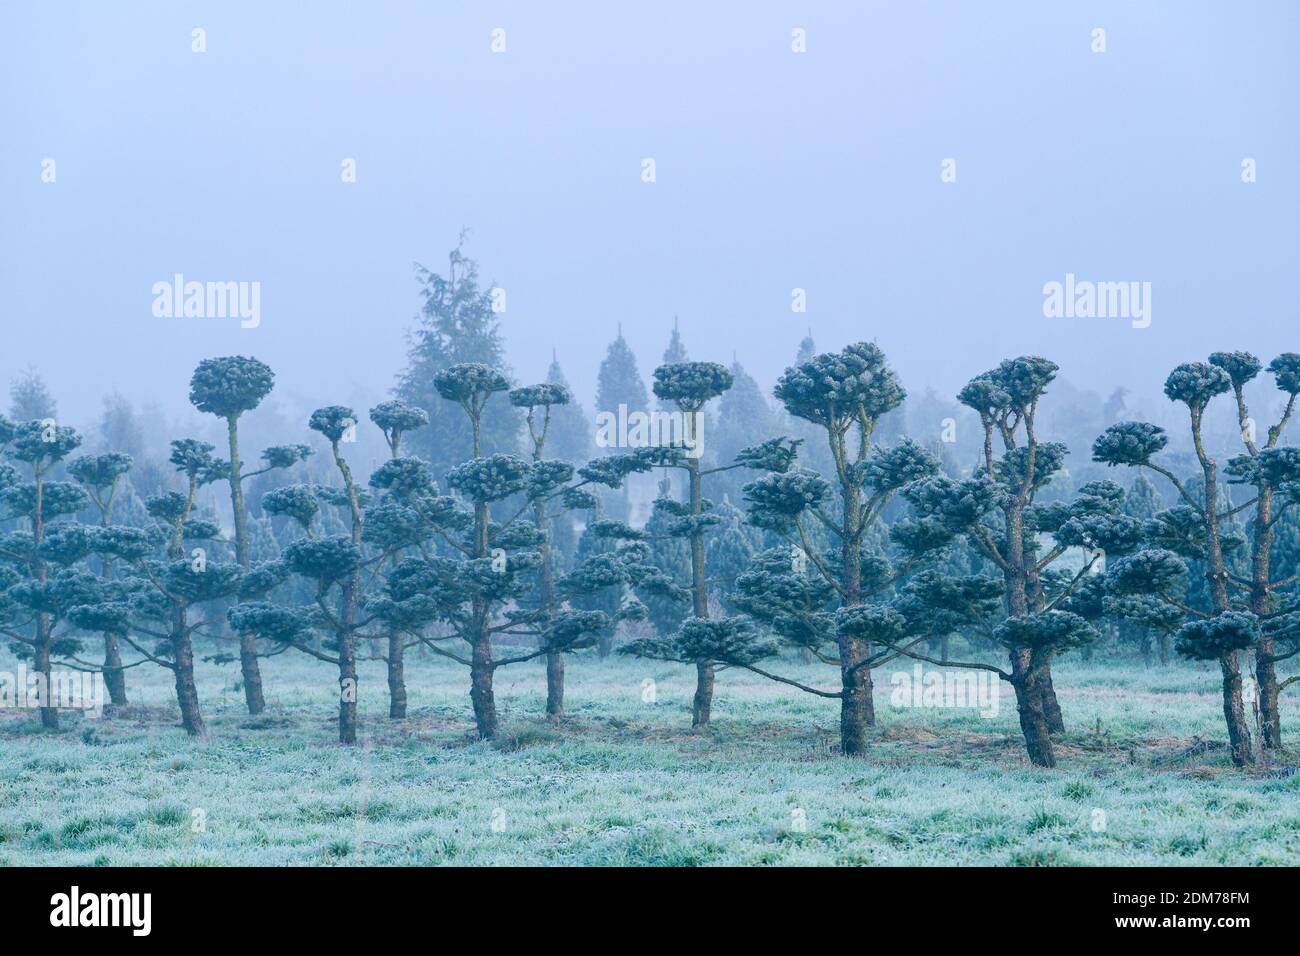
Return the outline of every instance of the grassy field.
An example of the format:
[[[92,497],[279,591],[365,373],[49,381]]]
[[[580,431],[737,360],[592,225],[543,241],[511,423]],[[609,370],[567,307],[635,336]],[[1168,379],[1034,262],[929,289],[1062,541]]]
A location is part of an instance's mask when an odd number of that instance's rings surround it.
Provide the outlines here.
[[[1070,730],[1061,743],[1056,771],[1034,769],[1025,761],[1011,698],[1003,697],[998,717],[984,720],[970,710],[899,708],[889,704],[889,671],[876,675],[878,721],[869,758],[849,760],[836,755],[837,705],[741,672],[720,673],[711,732],[688,732],[693,670],[633,660],[570,659],[569,718],[557,729],[541,721],[545,668],[529,662],[498,672],[498,699],[507,733],[493,745],[472,740],[465,671],[455,665],[415,658],[407,665],[412,717],[390,722],[381,665],[369,664],[361,671],[362,745],[346,749],[335,742],[332,668],[299,656],[264,661],[269,712],[253,720],[244,711],[237,669],[200,664],[199,683],[211,739],[193,743],[177,726],[169,674],[149,665],[128,672],[135,704],[127,714],[95,720],[70,715],[58,734],[43,733],[28,712],[0,712],[0,863],[125,865],[586,864],[914,864],[1073,865],[1292,864],[1300,861],[1300,779],[1291,756],[1251,775],[1231,769],[1222,746],[1179,758],[1197,736],[1224,739],[1214,669],[1183,664],[1163,668],[1061,661],[1056,681]],[[1300,709],[1287,700],[1283,714],[1294,740],[1300,741]],[[785,664],[786,672],[824,683],[826,669]],[[643,702],[645,680],[655,681],[657,702]]]

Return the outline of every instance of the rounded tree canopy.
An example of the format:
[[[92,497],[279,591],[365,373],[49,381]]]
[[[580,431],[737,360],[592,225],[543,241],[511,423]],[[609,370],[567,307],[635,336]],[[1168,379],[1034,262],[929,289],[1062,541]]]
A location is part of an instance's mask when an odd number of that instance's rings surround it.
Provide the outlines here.
[[[950,532],[963,532],[973,527],[997,506],[1000,496],[997,486],[985,476],[965,479],[955,479],[939,474],[910,483],[903,488],[902,495],[919,517],[938,519]]]
[[[1118,513],[1123,506],[1125,495],[1124,489],[1118,483],[1105,479],[1098,479],[1086,483],[1078,489],[1076,499],[1072,506],[1076,514],[1106,513],[1111,514]]]
[[[823,426],[850,419],[874,420],[902,403],[906,393],[894,372],[889,367],[883,352],[872,343],[861,342],[849,346],[837,353],[824,353],[787,370],[778,381],[773,393],[791,414]]]
[[[313,454],[312,450],[309,446],[302,444],[287,444],[283,445],[271,446],[263,450],[261,457],[268,469],[283,469],[291,467],[299,462],[304,461]]]
[[[68,610],[67,617],[70,622],[79,629],[86,631],[122,634],[131,632],[130,607],[126,602],[106,602],[103,603],[74,605]]]
[[[397,457],[384,462],[381,466],[371,473],[369,483],[372,488],[388,492],[398,498],[408,498],[418,495],[432,496],[437,494],[438,490],[429,465],[422,459],[411,457]]]
[[[1099,636],[1097,631],[1088,621],[1074,613],[1058,610],[1050,610],[1034,614],[1007,618],[994,629],[993,638],[1005,646],[1016,649],[1034,648],[1046,650],[1063,650],[1088,644]]]
[[[274,374],[270,367],[255,358],[240,356],[229,356],[202,360],[192,375],[190,387],[190,400],[198,410],[225,418],[232,418],[257,407],[274,386]]]
[[[569,510],[591,510],[596,508],[599,503],[598,498],[592,492],[579,488],[566,488],[561,497],[563,506]]]
[[[133,465],[133,457],[120,453],[111,452],[106,454],[80,456],[69,464],[68,470],[72,477],[84,486],[95,489],[107,488],[121,476],[129,471]]]
[[[301,540],[289,546],[284,553],[285,564],[296,574],[327,584],[347,576],[355,571],[360,564],[361,554],[349,537],[337,535],[315,541]]]
[[[653,393],[660,399],[674,402],[687,411],[696,411],[710,400],[721,395],[733,386],[734,380],[732,373],[721,364],[710,362],[682,362],[658,366],[654,373]]]
[[[1164,386],[1164,392],[1170,400],[1184,403],[1194,411],[1202,410],[1215,396],[1231,391],[1232,381],[1227,371],[1217,366],[1201,362],[1183,363],[1170,373]]]
[[[1275,376],[1275,381],[1278,389],[1291,395],[1295,395],[1300,392],[1300,354],[1288,352],[1275,357],[1269,365],[1267,370]]]
[[[1107,590],[1112,594],[1123,596],[1174,594],[1180,593],[1185,589],[1188,571],[1187,565],[1179,555],[1170,550],[1159,548],[1148,548],[1113,562],[1107,570],[1105,578]]]
[[[166,566],[163,582],[168,592],[176,595],[191,603],[213,600],[230,596],[237,593],[243,572],[237,564],[208,561],[199,571],[189,559],[180,559],[172,562]]]
[[[570,393],[564,385],[552,383],[543,383],[513,389],[509,394],[509,399],[512,405],[522,408],[540,407],[566,405],[570,403],[571,399]]]
[[[137,528],[123,527],[96,528],[91,542],[93,550],[97,553],[120,558],[127,561],[138,561],[147,556],[153,549],[153,542],[147,531]]]
[[[865,473],[865,483],[877,492],[894,491],[914,481],[930,477],[939,472],[939,462],[932,454],[910,438],[905,438],[897,445],[888,449],[876,451],[866,464]]]
[[[227,612],[227,619],[232,629],[238,633],[252,634],[256,636],[281,643],[289,643],[298,639],[309,629],[308,623],[301,614],[290,609],[263,602],[250,602],[231,607]]]
[[[527,495],[532,500],[542,499],[550,495],[572,480],[575,471],[573,466],[566,462],[553,460],[534,461],[528,480]]]
[[[835,614],[836,628],[840,635],[853,637],[862,640],[892,645],[903,639],[907,629],[905,617],[889,605],[862,604],[838,608]]]
[[[1258,619],[1254,614],[1236,611],[1226,611],[1211,619],[1189,621],[1175,633],[1175,647],[1178,653],[1189,658],[1199,660],[1213,660],[1233,651],[1253,647],[1259,636]]]
[[[56,425],[49,421],[32,420],[15,426],[9,444],[9,453],[13,458],[36,466],[60,461],[81,445],[82,439],[79,433],[71,427]]]
[[[454,468],[448,475],[448,485],[472,501],[486,502],[500,500],[523,490],[531,472],[531,464],[519,456],[506,454],[496,454],[486,457],[471,459]]]
[[[691,662],[716,661],[739,665],[752,664],[777,653],[779,649],[775,640],[763,634],[747,619],[740,617],[729,617],[717,619],[686,618],[676,633],[666,639],[643,639],[631,642],[623,647],[619,652],[643,657],[687,663]]]
[[[434,379],[435,388],[444,399],[463,403],[483,399],[495,392],[506,391],[509,387],[509,382],[501,372],[491,366],[481,363],[459,363],[448,367],[437,374]]]
[[[185,514],[188,504],[187,498],[176,492],[165,492],[147,498],[145,502],[146,510],[151,516],[168,523],[174,523],[180,520]]]
[[[289,569],[281,560],[259,562],[241,576],[238,595],[243,600],[260,597],[287,580],[289,575]]]
[[[225,461],[213,457],[214,446],[209,443],[189,438],[171,441],[170,463],[176,466],[177,471],[202,484],[226,478],[229,471]]]
[[[988,378],[1007,396],[1010,407],[1019,410],[1024,410],[1037,401],[1054,378],[1060,366],[1041,356],[1022,356],[1002,361],[997,368],[988,374]]]
[[[1095,549],[1099,548],[1112,555],[1117,555],[1135,550],[1142,544],[1144,535],[1144,523],[1138,519],[1122,514],[1091,513],[1073,516],[1064,522],[1055,533],[1056,542],[1061,545]]]
[[[785,473],[792,467],[797,457],[799,446],[804,440],[784,437],[777,437],[742,449],[735,457],[736,463],[752,469],[780,473]]]
[[[432,532],[419,513],[414,509],[391,499],[387,499],[366,509],[362,535],[363,541],[381,550],[388,551],[414,546],[427,539]]]
[[[376,405],[370,409],[369,414],[371,421],[382,430],[387,433],[410,431],[428,424],[428,414],[424,409],[411,405],[400,399],[393,399]]]
[[[1239,388],[1256,377],[1263,367],[1262,362],[1255,356],[1250,353],[1242,351],[1216,352],[1210,355],[1209,360],[1210,364],[1224,370],[1228,375],[1234,387]]]
[[[1168,438],[1163,428],[1147,422],[1127,421],[1111,425],[1094,442],[1092,451],[1094,461],[1113,466],[1124,465],[1138,466],[1148,464],[1153,456],[1165,448]]]
[[[95,527],[76,523],[66,523],[52,526],[38,550],[39,556],[60,565],[69,566],[79,561],[91,552]]]
[[[87,493],[79,486],[70,482],[46,482],[43,487],[39,505],[42,517],[46,522],[58,516],[73,514],[87,507],[90,503]],[[30,517],[35,514],[37,507],[36,487],[34,482],[7,488],[2,497],[13,513]]]
[[[829,484],[815,472],[799,470],[768,474],[744,486],[743,494],[749,519],[757,527],[778,530],[786,528],[806,510],[819,506],[829,498],[831,490]]]
[[[356,414],[351,408],[336,405],[319,408],[312,413],[309,419],[309,427],[325,436],[332,444],[341,441],[345,433],[356,425]]]
[[[991,371],[974,378],[962,388],[957,397],[960,402],[980,414],[981,418],[992,417],[1002,410],[1011,408],[1011,396],[997,384]]]
[[[262,509],[270,515],[287,517],[295,521],[303,528],[309,528],[321,508],[312,486],[297,484],[277,488],[265,494],[262,499]]]
[[[1294,483],[1300,481],[1300,446],[1285,446],[1263,450],[1256,458],[1259,476],[1266,482],[1273,485],[1281,485]]]

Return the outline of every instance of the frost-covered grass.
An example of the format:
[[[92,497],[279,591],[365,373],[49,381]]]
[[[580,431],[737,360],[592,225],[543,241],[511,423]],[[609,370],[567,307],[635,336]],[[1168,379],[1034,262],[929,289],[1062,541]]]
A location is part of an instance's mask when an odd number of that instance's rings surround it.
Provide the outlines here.
[[[1229,768],[1223,748],[1173,761],[1199,735],[1218,742],[1223,733],[1214,670],[1182,663],[1164,669],[1062,660],[1056,678],[1070,732],[1062,739],[1056,771],[1035,770],[1025,761],[1010,698],[992,720],[968,710],[900,709],[889,704],[889,671],[876,676],[878,721],[869,758],[848,760],[836,755],[836,705],[739,671],[720,674],[711,733],[693,736],[688,729],[693,670],[627,659],[570,659],[568,720],[556,729],[541,721],[545,669],[533,663],[498,672],[498,700],[507,734],[495,746],[471,739],[466,673],[456,665],[414,657],[407,665],[412,717],[390,722],[382,668],[370,663],[361,670],[362,745],[347,749],[335,743],[334,677],[327,665],[286,654],[263,662],[269,712],[254,720],[245,713],[236,669],[200,664],[199,684],[210,733],[207,743],[192,743],[177,726],[169,675],[149,665],[128,672],[135,704],[129,713],[99,720],[65,717],[65,730],[48,735],[28,713],[0,712],[0,862],[14,864],[476,864],[1279,864],[1300,862],[1300,774],[1289,775],[1300,754],[1253,775]],[[827,681],[826,668],[785,663],[784,670],[808,681]],[[1284,714],[1294,741],[1300,742],[1300,709],[1288,700]],[[642,701],[646,680],[654,680],[657,703]]]

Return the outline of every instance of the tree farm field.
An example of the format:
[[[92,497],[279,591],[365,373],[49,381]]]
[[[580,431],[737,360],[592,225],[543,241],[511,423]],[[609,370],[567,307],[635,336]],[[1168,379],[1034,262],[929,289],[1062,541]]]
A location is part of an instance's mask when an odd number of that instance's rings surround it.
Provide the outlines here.
[[[1004,688],[996,717],[982,718],[975,709],[891,706],[889,666],[874,672],[877,718],[865,757],[838,755],[838,706],[735,668],[719,672],[712,725],[703,733],[690,732],[691,667],[589,653],[570,657],[568,714],[558,726],[544,721],[545,666],[525,663],[503,671],[497,691],[503,730],[493,743],[476,740],[463,667],[414,654],[408,662],[409,717],[388,719],[381,663],[362,662],[358,747],[338,744],[332,667],[303,656],[278,656],[265,667],[267,711],[253,718],[246,713],[238,668],[199,661],[196,673],[210,737],[191,739],[179,726],[170,675],[158,668],[132,668],[133,703],[123,714],[95,719],[66,713],[60,731],[42,731],[37,711],[0,711],[0,863],[7,865],[894,865],[1276,865],[1300,862],[1300,776],[1290,752],[1248,772],[1232,768],[1224,742],[1217,672],[1181,660],[1164,667],[1066,657],[1056,666],[1066,723],[1056,770],[1033,768],[1024,753],[1012,694]],[[782,672],[811,683],[825,677],[824,668],[782,660]],[[1284,717],[1299,717],[1294,700],[1283,698]],[[0,667],[13,671],[17,664],[5,650]]]

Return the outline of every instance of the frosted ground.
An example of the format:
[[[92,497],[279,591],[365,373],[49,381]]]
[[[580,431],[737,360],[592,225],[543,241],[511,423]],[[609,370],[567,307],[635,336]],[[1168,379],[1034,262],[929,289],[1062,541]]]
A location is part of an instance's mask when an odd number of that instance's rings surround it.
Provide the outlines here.
[[[362,666],[362,745],[349,749],[335,743],[333,668],[306,658],[282,656],[264,662],[269,713],[253,719],[244,712],[237,668],[199,664],[199,682],[211,738],[191,742],[175,723],[170,675],[149,665],[128,672],[135,703],[126,715],[98,720],[66,719],[63,731],[49,735],[26,713],[0,712],[0,863],[101,865],[610,864],[716,865],[721,864],[1296,864],[1300,853],[1300,755],[1250,774],[1232,770],[1221,747],[1188,754],[1198,736],[1217,742],[1224,734],[1214,669],[1181,663],[1164,668],[1065,659],[1057,665],[1057,682],[1070,732],[1062,739],[1056,771],[1035,770],[1025,760],[1011,700],[1005,697],[996,719],[982,719],[970,710],[897,709],[888,705],[888,670],[877,675],[878,726],[869,759],[847,760],[835,755],[836,705],[739,671],[720,674],[712,732],[694,736],[688,729],[692,669],[619,658],[569,660],[569,718],[557,729],[538,719],[544,698],[544,667],[525,663],[498,672],[498,699],[507,733],[494,745],[472,740],[464,670],[413,654],[407,665],[411,718],[389,721],[381,664]],[[825,684],[826,668],[785,663],[785,672]],[[1300,742],[1300,709],[1291,698],[1283,706],[1293,741]],[[657,703],[642,701],[645,679],[655,680]]]

